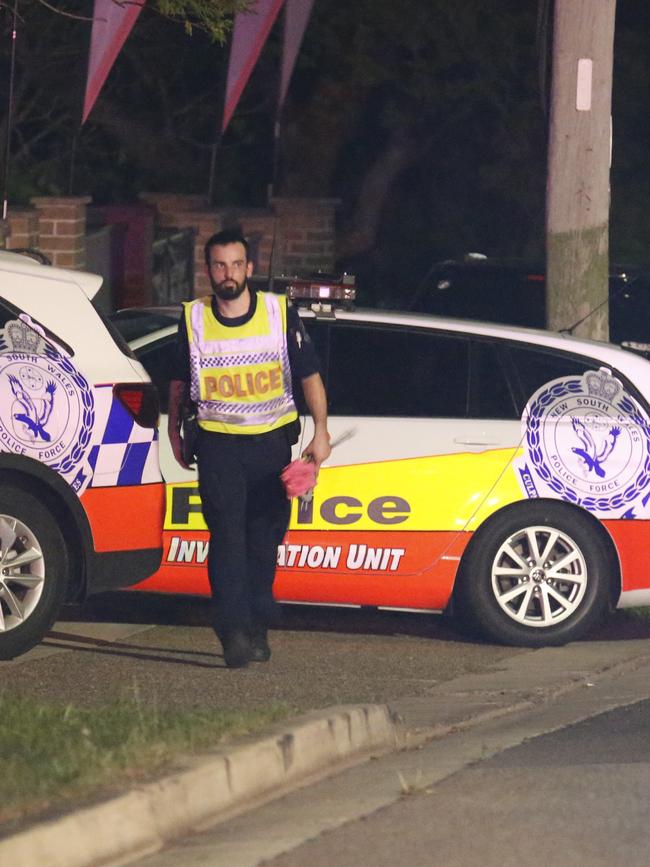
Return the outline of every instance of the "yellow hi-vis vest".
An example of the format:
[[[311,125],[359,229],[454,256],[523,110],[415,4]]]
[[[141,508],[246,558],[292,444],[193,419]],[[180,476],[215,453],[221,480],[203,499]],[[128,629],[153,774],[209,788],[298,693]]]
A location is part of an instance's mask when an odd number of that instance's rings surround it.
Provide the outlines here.
[[[297,413],[293,398],[287,342],[287,299],[270,292],[258,292],[255,313],[249,321],[239,326],[222,325],[213,314],[211,295],[184,304],[189,346],[191,382],[190,393],[196,405],[199,425],[208,430],[227,433],[256,434],[268,432],[297,419]]]

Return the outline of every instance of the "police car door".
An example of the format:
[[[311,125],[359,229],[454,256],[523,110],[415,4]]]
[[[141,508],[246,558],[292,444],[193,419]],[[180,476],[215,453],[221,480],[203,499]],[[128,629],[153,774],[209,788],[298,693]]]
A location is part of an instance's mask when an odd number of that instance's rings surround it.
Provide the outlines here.
[[[343,313],[330,320],[304,318],[305,326],[315,342],[327,374],[329,429],[335,446],[322,471],[312,499],[294,501],[290,531],[279,555],[277,594],[280,599],[440,610],[448,600],[459,558],[455,543],[469,519],[513,456],[520,440],[520,424],[516,405],[505,377],[500,375],[495,347],[488,341],[473,341],[470,335],[390,322],[391,317]],[[303,417],[303,434],[294,456],[308,443],[314,430],[309,416]]]

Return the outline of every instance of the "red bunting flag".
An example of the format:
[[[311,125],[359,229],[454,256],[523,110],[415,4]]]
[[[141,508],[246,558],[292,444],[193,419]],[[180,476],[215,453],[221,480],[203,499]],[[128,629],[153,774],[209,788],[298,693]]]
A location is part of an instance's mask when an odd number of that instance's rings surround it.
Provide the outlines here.
[[[271,29],[285,0],[255,0],[246,13],[238,13],[235,19],[228,71],[224,104],[222,131],[226,129],[243,91]]]
[[[284,35],[281,80],[278,104],[278,111],[282,108],[298,53],[313,5],[313,0],[286,0],[284,16]]]
[[[119,0],[94,0],[94,7],[88,70],[82,120],[83,125],[93,106],[117,56],[136,21],[144,5],[147,0],[130,0],[123,2]]]

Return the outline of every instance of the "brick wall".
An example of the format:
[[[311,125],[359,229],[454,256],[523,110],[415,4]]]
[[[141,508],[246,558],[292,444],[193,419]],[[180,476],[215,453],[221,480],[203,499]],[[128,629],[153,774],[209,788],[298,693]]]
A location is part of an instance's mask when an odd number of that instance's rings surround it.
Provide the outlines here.
[[[38,248],[50,258],[53,265],[64,268],[83,269],[85,264],[86,205],[92,200],[89,196],[81,197],[37,197],[30,199],[38,214]]]
[[[269,208],[243,209],[210,207],[204,197],[148,193],[141,196],[142,200],[156,207],[159,225],[181,228],[192,227],[195,231],[195,297],[210,291],[204,263],[204,246],[209,236],[225,227],[240,226],[251,243],[252,256],[257,274],[268,274],[273,249],[273,275],[287,274],[291,275],[319,271],[332,271],[335,264],[335,212],[339,200],[332,199],[272,198]]]
[[[194,296],[210,292],[204,261],[204,245],[210,235],[226,227],[240,226],[250,242],[256,272],[267,276],[272,262],[273,275],[302,275],[316,271],[331,272],[335,264],[335,216],[338,199],[272,198],[268,208],[240,209],[210,207],[203,196],[193,195],[148,193],[141,196],[143,203],[153,206],[157,225],[162,227],[191,228],[195,231],[194,269],[195,273]],[[83,269],[86,263],[85,248],[87,206],[92,199],[85,197],[36,197],[31,200],[33,208],[11,208],[8,215],[9,234],[7,240],[7,248],[35,247],[49,256],[53,264],[64,268]],[[130,303],[145,303],[146,299],[129,298]]]
[[[338,201],[333,199],[273,198],[271,205],[277,217],[279,231],[276,243],[278,247],[278,264],[286,274],[314,271],[332,271],[335,263],[335,212]]]
[[[9,231],[6,245],[7,249],[32,248],[38,248],[39,244],[38,217],[38,213],[35,209],[25,208],[13,208],[8,215],[8,224]]]

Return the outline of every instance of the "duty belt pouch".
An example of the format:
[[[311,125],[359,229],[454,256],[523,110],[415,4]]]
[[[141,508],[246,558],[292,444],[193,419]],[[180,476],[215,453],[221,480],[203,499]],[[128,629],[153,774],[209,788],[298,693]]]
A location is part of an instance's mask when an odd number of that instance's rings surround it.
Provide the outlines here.
[[[288,443],[291,446],[297,443],[300,437],[301,429],[301,423],[300,418],[297,418],[285,426]]]
[[[196,456],[198,433],[198,421],[196,407],[193,402],[187,402],[182,406],[181,423],[182,449],[182,456],[185,463],[190,465],[196,462]]]

